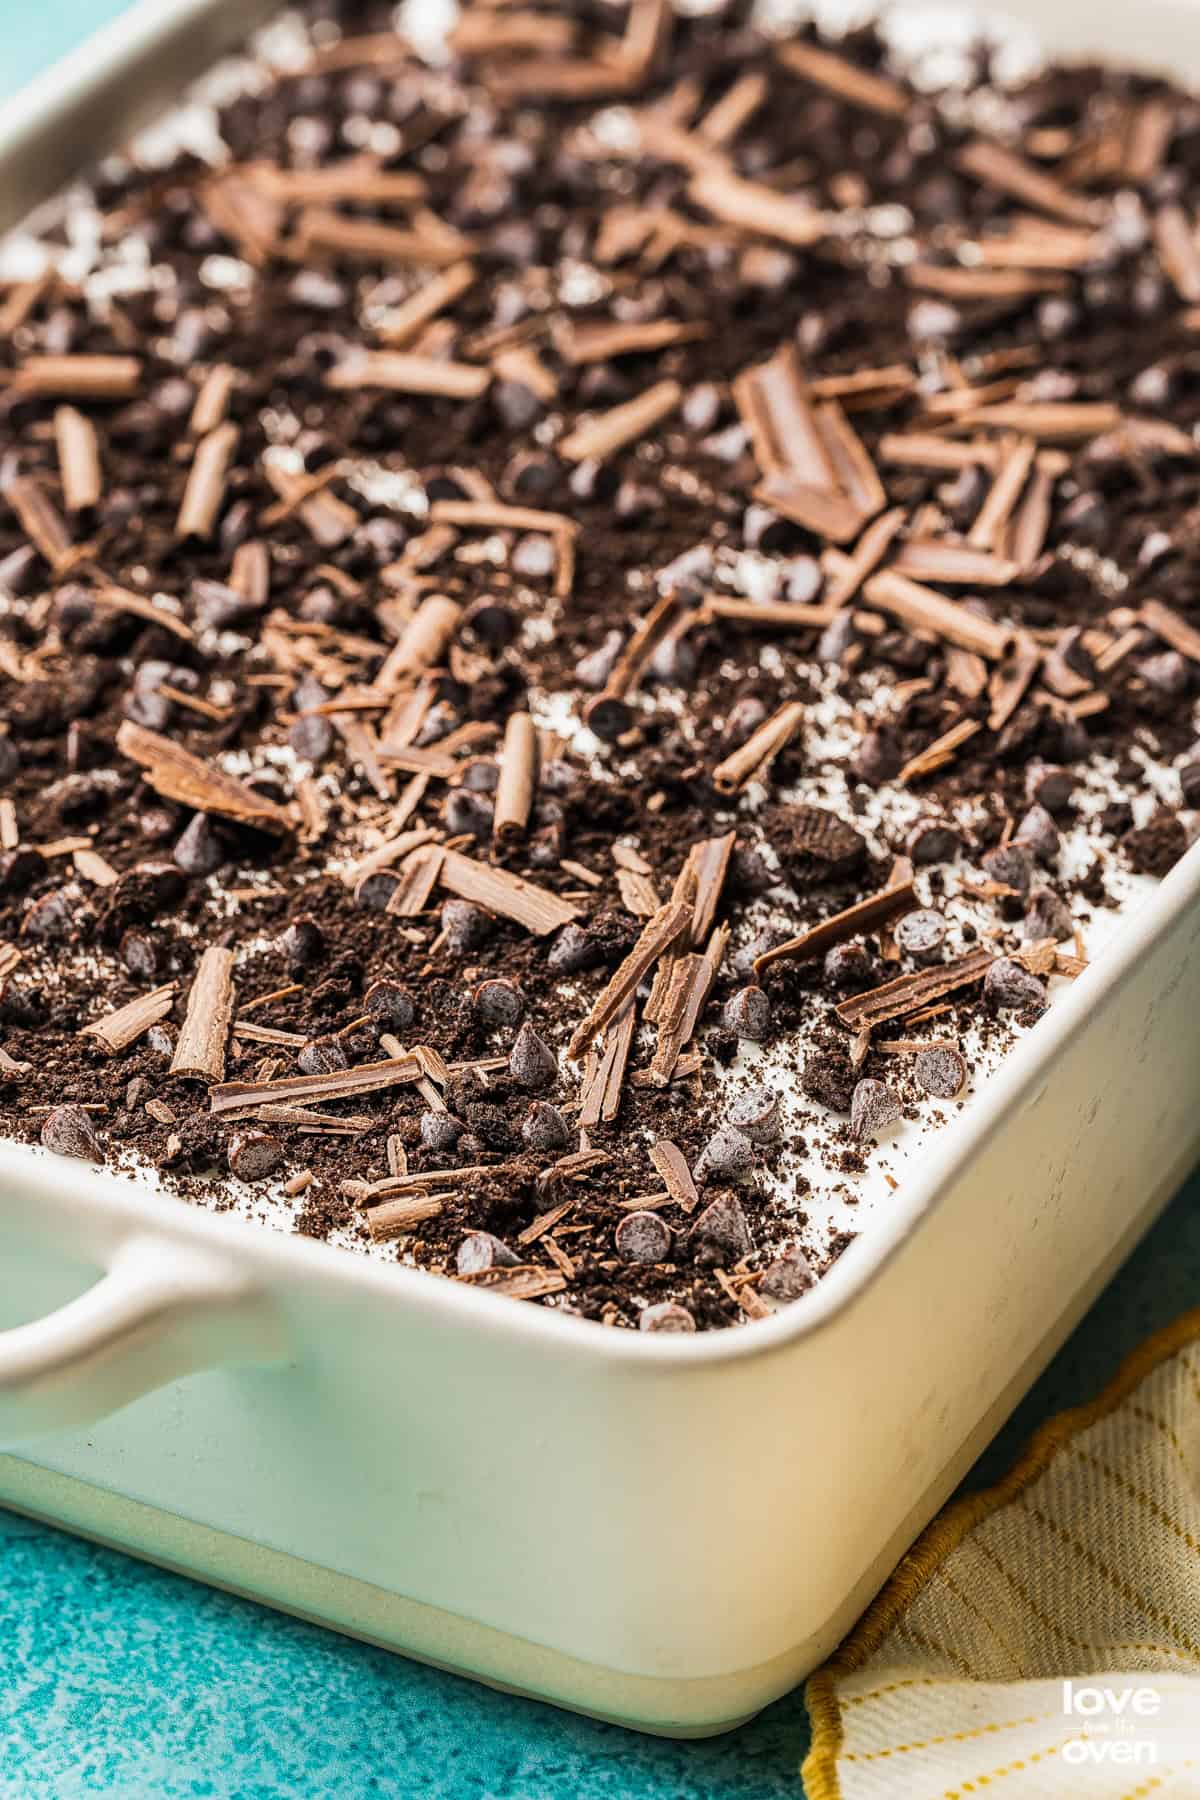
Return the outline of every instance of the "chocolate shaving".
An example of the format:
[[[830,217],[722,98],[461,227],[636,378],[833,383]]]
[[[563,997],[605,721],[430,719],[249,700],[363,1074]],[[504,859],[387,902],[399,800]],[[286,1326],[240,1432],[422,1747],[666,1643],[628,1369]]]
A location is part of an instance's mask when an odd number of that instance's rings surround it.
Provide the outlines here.
[[[777,756],[787,745],[801,724],[805,709],[802,702],[789,702],[782,707],[712,771],[712,784],[723,794],[734,794],[751,779],[762,779]]]
[[[332,549],[343,543],[358,526],[358,516],[352,507],[325,489],[322,479],[314,490],[312,478],[285,468],[276,459],[268,457],[264,459],[262,466],[267,481],[289,509],[293,508],[316,542],[325,548]]]
[[[147,782],[159,795],[202,812],[213,813],[278,835],[289,831],[294,823],[290,812],[162,736],[126,720],[120,727],[116,739],[117,749],[144,769]]]
[[[835,609],[830,605],[813,605],[797,602],[759,602],[713,594],[706,597],[702,616],[706,619],[729,619],[743,624],[765,628],[810,630],[824,627],[832,621]]]
[[[327,252],[337,257],[381,263],[397,263],[436,268],[454,265],[468,257],[474,248],[470,240],[430,216],[414,218],[415,229],[404,229],[361,218],[353,218],[320,208],[306,208],[300,216],[295,237],[287,251],[302,263],[311,259],[313,253]]]
[[[1173,203],[1159,208],[1154,218],[1154,239],[1160,261],[1183,303],[1191,305],[1200,302],[1200,245],[1197,241],[1196,228],[1181,206]]]
[[[897,882],[834,915],[796,937],[774,946],[755,959],[753,966],[756,979],[760,979],[767,968],[779,960],[806,960],[819,955],[838,944],[871,931],[898,914],[913,910],[918,903],[910,872],[908,877]]]
[[[195,635],[190,626],[165,604],[162,597],[145,597],[109,582],[105,582],[89,592],[90,603],[101,608],[122,612],[141,618],[186,642],[192,642]]]
[[[705,325],[665,319],[643,322],[589,322],[573,325],[564,338],[562,347],[566,360],[574,367],[617,359],[625,355],[650,353],[676,344],[694,341],[708,334]]]
[[[919,290],[952,299],[968,301],[1009,301],[1065,291],[1067,279],[1058,273],[941,265],[922,261],[906,265],[903,276],[909,285]]]
[[[423,673],[441,662],[457,630],[462,614],[461,606],[447,595],[434,594],[427,597],[411,618],[398,642],[389,653],[372,683],[372,690],[376,695],[392,696],[409,678]]]
[[[228,403],[236,381],[237,371],[229,364],[216,364],[206,374],[196,398],[189,423],[189,430],[199,436],[208,435],[225,421],[228,409]]]
[[[934,740],[903,766],[897,778],[899,785],[905,786],[916,780],[937,771],[954,759],[958,749],[982,728],[977,720],[966,719],[960,721]]]
[[[646,924],[633,947],[619,966],[573,1035],[568,1048],[569,1058],[576,1059],[615,1018],[661,955],[670,948],[691,920],[694,898],[687,901],[671,899]]]
[[[676,410],[682,398],[682,388],[675,380],[663,380],[630,401],[622,403],[576,427],[557,446],[559,454],[570,461],[602,460],[640,438]]]
[[[171,982],[143,995],[82,1028],[82,1034],[96,1037],[114,1054],[126,1048],[171,1012],[176,990],[175,982]]]
[[[72,399],[126,399],[134,396],[140,387],[142,364],[138,357],[118,355],[63,355],[29,355],[18,368],[12,385],[19,394],[32,397]]]
[[[510,506],[494,500],[476,501],[438,500],[431,505],[429,515],[431,521],[469,528],[504,529],[553,534],[563,532],[574,534],[579,530],[578,523],[564,514],[519,506]]]
[[[425,1194],[406,1200],[391,1200],[366,1210],[363,1215],[373,1241],[381,1242],[412,1232],[418,1225],[440,1216],[449,1194]]]
[[[680,1206],[684,1212],[691,1213],[699,1202],[699,1194],[686,1160],[678,1146],[669,1140],[661,1139],[651,1146],[649,1153],[651,1163],[659,1174],[671,1200]]]
[[[1011,651],[993,673],[989,685],[989,697],[991,704],[988,719],[988,728],[994,732],[1000,731],[1013,715],[1023,699],[1041,663],[1041,652],[1033,641],[1023,634],[1018,634]]]
[[[826,214],[789,199],[764,184],[742,179],[727,171],[706,170],[693,181],[687,193],[694,204],[727,224],[802,248],[811,247],[829,235],[830,221]]]
[[[1200,629],[1191,625],[1176,611],[1156,599],[1149,599],[1141,605],[1138,616],[1146,627],[1181,655],[1194,662],[1200,663]]]
[[[605,1027],[602,1049],[598,1055],[594,1049],[588,1053],[580,1097],[579,1125],[585,1130],[601,1122],[611,1122],[617,1115],[636,1025],[636,1006],[631,999],[621,1013]]]
[[[1040,442],[1065,442],[1080,441],[1116,429],[1121,421],[1120,409],[1109,403],[1062,402],[1025,403],[1013,401],[982,407],[963,416],[957,423],[961,426],[972,428],[980,426],[1009,429],[1032,436]]]
[[[858,542],[849,554],[841,556],[835,567],[831,564],[833,579],[827,584],[824,596],[825,604],[832,612],[846,605],[857,593],[865,580],[878,566],[905,522],[906,514],[902,507],[896,507],[882,514],[867,525]]]
[[[417,1082],[425,1076],[423,1059],[414,1051],[402,1056],[323,1074],[294,1076],[259,1082],[232,1081],[213,1088],[209,1092],[210,1110],[215,1114],[226,1115],[236,1112],[258,1110],[272,1103],[299,1101],[330,1101],[382,1090],[392,1086]]]
[[[982,978],[996,958],[991,950],[976,950],[938,967],[901,976],[881,986],[850,998],[837,1005],[835,1010],[842,1023],[854,1031],[877,1026],[910,1014]]]
[[[388,899],[385,911],[393,916],[416,917],[426,909],[441,876],[445,852],[440,846],[427,845],[410,852],[401,866],[399,883]]]
[[[478,398],[492,381],[489,367],[448,361],[398,350],[371,351],[358,349],[328,370],[325,377],[325,385],[340,392],[375,389],[464,400]]]
[[[978,550],[999,552],[1012,514],[1020,498],[1036,456],[1036,444],[1030,437],[1014,441],[998,467],[990,490],[967,536],[968,544]]]
[[[780,46],[777,53],[779,62],[792,73],[810,81],[851,104],[891,117],[902,117],[912,105],[910,97],[900,85],[886,78],[869,72],[835,54],[809,43],[790,42]]]
[[[551,932],[578,916],[579,908],[540,886],[501,869],[493,868],[457,851],[447,850],[440,875],[441,886],[457,896],[469,900],[494,913],[512,920],[539,937]]]
[[[953,159],[958,169],[989,187],[1012,196],[1040,210],[1081,225],[1094,226],[1104,218],[1107,209],[1096,201],[1076,194],[1012,150],[986,139],[976,138],[962,148]]]
[[[207,538],[212,535],[224,497],[226,484],[239,439],[239,428],[232,422],[226,422],[212,431],[197,444],[175,527],[177,538],[197,537]]]
[[[73,407],[61,406],[56,409],[54,417],[55,439],[65,506],[70,513],[90,509],[98,503],[102,489],[98,436],[90,419]]]
[[[1042,551],[1049,527],[1055,478],[1054,472],[1039,463],[1035,467],[1011,524],[1006,549],[1022,575],[1032,571]]]
[[[827,493],[836,489],[838,483],[832,459],[793,346],[786,345],[767,361],[742,372],[733,383],[734,398],[743,421],[753,438],[756,459],[765,477],[785,474],[792,482]]]
[[[377,328],[377,335],[382,343],[392,349],[408,348],[430,321],[470,290],[477,279],[477,270],[471,262],[463,261],[453,264],[431,278],[398,306],[391,310]]]
[[[869,578],[863,590],[868,601],[916,630],[926,630],[950,643],[994,661],[1004,657],[1012,637],[1011,631],[972,614],[954,602],[889,569],[881,571]]]
[[[490,1269],[453,1277],[464,1284],[482,1288],[493,1294],[516,1300],[532,1300],[561,1292],[568,1285],[563,1274],[531,1267]]]
[[[203,951],[189,992],[184,1022],[180,1031],[171,1065],[172,1075],[211,1082],[222,1082],[225,1071],[226,1045],[234,1006],[233,951],[220,946],[210,946]]]
[[[74,548],[65,522],[38,482],[33,477],[14,477],[3,487],[3,495],[16,515],[26,536],[53,570],[58,571],[64,567]]]
[[[507,722],[495,798],[493,836],[501,843],[517,840],[526,831],[532,806],[538,771],[538,750],[536,730],[529,713],[513,712]]]
[[[1018,572],[1017,565],[985,550],[953,542],[913,538],[902,546],[892,564],[894,570],[914,580],[936,581],[950,585],[1005,587],[1011,584]]]

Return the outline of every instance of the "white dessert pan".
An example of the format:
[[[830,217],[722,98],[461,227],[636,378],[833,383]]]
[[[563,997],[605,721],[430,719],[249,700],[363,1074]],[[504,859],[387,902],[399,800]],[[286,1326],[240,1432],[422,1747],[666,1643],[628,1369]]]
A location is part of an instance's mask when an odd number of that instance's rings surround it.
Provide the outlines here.
[[[1194,848],[1014,1053],[815,1290],[768,1322],[683,1340],[616,1331],[202,1210],[89,1166],[0,1143],[0,1409],[0,1502],[330,1626],[481,1679],[647,1730],[694,1736],[733,1726],[791,1687],[831,1650],[1200,1155],[1200,846]],[[0,119],[4,211],[13,219],[101,147],[113,128],[160,105],[266,8],[195,0],[186,8],[140,5]],[[1054,51],[1105,52],[1194,73],[1200,62],[1196,11],[1160,0],[1121,10],[1048,0],[1007,9],[1034,17]]]

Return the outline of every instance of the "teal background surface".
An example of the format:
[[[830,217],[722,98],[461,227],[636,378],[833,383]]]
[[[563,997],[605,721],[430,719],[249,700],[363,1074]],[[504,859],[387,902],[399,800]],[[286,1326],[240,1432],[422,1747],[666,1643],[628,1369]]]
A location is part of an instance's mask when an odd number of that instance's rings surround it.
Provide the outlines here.
[[[790,1695],[737,1734],[705,1743],[678,1744],[648,1739],[498,1694],[347,1641],[0,1511],[0,1800],[75,1800],[94,1795],[133,1800],[658,1800],[802,1800],[798,1769],[808,1743],[802,1698]],[[1200,1300],[1200,1179],[1193,1177],[972,1471],[969,1487],[998,1479],[1041,1420],[1092,1395],[1145,1335]],[[121,0],[0,0],[0,100],[122,8]]]

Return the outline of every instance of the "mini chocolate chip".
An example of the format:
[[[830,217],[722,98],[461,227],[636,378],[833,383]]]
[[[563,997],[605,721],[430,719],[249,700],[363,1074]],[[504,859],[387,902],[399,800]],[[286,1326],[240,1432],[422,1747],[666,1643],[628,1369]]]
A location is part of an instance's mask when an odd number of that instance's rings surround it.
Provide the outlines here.
[[[1044,1006],[1047,998],[1044,983],[1014,960],[1009,958],[999,958],[988,967],[984,982],[984,994],[989,1003],[1000,1010],[1016,1009],[1021,1010]]]
[[[928,818],[920,821],[911,832],[906,843],[907,854],[915,866],[923,866],[955,860],[961,847],[961,836],[955,827],[944,819]]]
[[[443,903],[440,915],[441,934],[448,949],[459,954],[471,951],[486,941],[493,928],[493,922],[488,914],[471,902],[457,898],[450,898]]]
[[[55,889],[38,899],[26,914],[22,926],[22,934],[38,942],[51,943],[65,942],[73,935],[76,922],[76,909],[69,889]]]
[[[464,1238],[458,1248],[456,1256],[456,1270],[461,1275],[473,1274],[496,1268],[515,1267],[521,1259],[499,1238],[485,1231],[476,1231]]]
[[[1024,919],[1024,937],[1035,942],[1050,938],[1061,941],[1071,938],[1074,928],[1073,916],[1065,902],[1048,886],[1038,886],[1031,891],[1026,905]]]
[[[543,403],[534,391],[519,381],[505,380],[493,384],[491,395],[494,406],[502,424],[509,430],[515,432],[527,432],[541,417],[544,411]]]
[[[128,973],[135,978],[148,981],[153,980],[158,971],[158,951],[154,940],[145,933],[135,930],[128,930],[121,938],[118,949],[119,958]]]
[[[40,1141],[45,1148],[56,1154],[97,1162],[104,1161],[104,1153],[90,1116],[81,1106],[70,1104],[54,1107],[46,1116],[41,1126]]]
[[[855,942],[849,942],[831,946],[824,959],[823,968],[825,979],[836,991],[853,993],[864,991],[874,984],[876,977],[875,962],[863,944]]]
[[[942,958],[946,936],[946,922],[942,914],[932,909],[920,908],[903,916],[894,927],[894,939],[901,951],[923,964],[935,963]]]
[[[770,1001],[762,988],[752,985],[737,991],[726,1001],[721,1018],[726,1029],[737,1033],[738,1037],[761,1042],[770,1031],[771,1013]]]
[[[1190,669],[1187,661],[1178,651],[1169,650],[1142,660],[1138,666],[1138,671],[1145,683],[1157,692],[1168,698],[1177,698],[1185,694],[1190,685]]]
[[[666,1301],[652,1304],[640,1312],[638,1327],[640,1331],[674,1333],[694,1333],[697,1329],[693,1315],[685,1308],[673,1302]]]
[[[416,1011],[414,1000],[408,989],[396,981],[384,978],[373,982],[365,993],[365,1006],[368,1013],[377,1021],[379,1028],[394,1032],[403,1032],[412,1025]]]
[[[779,1106],[778,1096],[766,1086],[758,1085],[741,1092],[733,1099],[727,1111],[727,1124],[753,1144],[766,1145],[777,1141],[780,1135]]]
[[[918,1052],[913,1065],[914,1077],[920,1087],[931,1096],[947,1099],[955,1099],[966,1085],[967,1067],[964,1059],[956,1049],[941,1047],[932,1047]]]
[[[1006,886],[1023,896],[1028,894],[1034,875],[1033,857],[1029,849],[1014,841],[1004,846],[998,846],[987,852],[981,857],[981,865],[990,879]]]
[[[474,989],[471,999],[472,1008],[481,1023],[490,1027],[515,1026],[523,1015],[526,1003],[524,994],[518,984],[510,979],[501,977],[485,980]]]
[[[1050,813],[1039,803],[1033,803],[1018,825],[1012,841],[1027,848],[1043,863],[1052,864],[1057,857],[1061,844],[1060,833]]]
[[[1179,769],[1178,773],[1183,804],[1191,809],[1200,809],[1200,759],[1183,764]]]
[[[541,1152],[565,1149],[570,1141],[570,1133],[566,1122],[555,1107],[544,1101],[532,1101],[520,1128],[523,1141],[529,1149]]]
[[[1076,783],[1070,771],[1057,765],[1035,762],[1027,769],[1025,787],[1027,801],[1040,805],[1051,814],[1057,816],[1069,809]]]
[[[694,1165],[693,1174],[697,1181],[738,1179],[749,1173],[754,1165],[754,1155],[752,1143],[742,1132],[729,1126],[719,1129],[708,1139]]]
[[[865,1077],[855,1085],[851,1099],[850,1114],[851,1131],[860,1141],[876,1135],[896,1122],[901,1116],[900,1102],[891,1088],[881,1081]]]
[[[493,805],[486,797],[461,786],[450,791],[443,805],[442,816],[447,829],[453,835],[467,833],[481,840],[488,838],[491,834],[494,811]]]
[[[421,1143],[428,1150],[440,1153],[455,1151],[466,1129],[465,1123],[446,1111],[426,1110],[420,1115],[419,1130]]]
[[[654,1211],[642,1210],[629,1213],[619,1222],[614,1235],[615,1248],[619,1256],[627,1262],[658,1264],[666,1261],[670,1254],[673,1236],[669,1227]]]
[[[760,1294],[779,1303],[787,1303],[797,1299],[815,1284],[816,1274],[808,1257],[798,1244],[791,1244],[767,1268],[759,1285]]]
[[[631,707],[621,696],[602,692],[591,699],[584,708],[584,721],[596,736],[607,742],[614,742],[630,729],[634,716]]]
[[[292,968],[296,970],[311,966],[321,958],[325,948],[325,938],[320,926],[309,916],[305,915],[292,921],[278,940],[278,946]]]
[[[555,938],[546,957],[546,967],[557,973],[576,973],[595,967],[602,959],[601,947],[593,936],[582,926],[571,922],[563,926]]]
[[[205,813],[197,813],[176,842],[173,851],[173,860],[187,876],[200,877],[214,873],[226,860],[225,849],[212,822]]]
[[[327,1074],[345,1070],[348,1066],[346,1057],[339,1041],[334,1038],[311,1039],[298,1050],[297,1062],[301,1072],[307,1075]]]
[[[782,941],[782,934],[776,928],[764,927],[756,932],[748,942],[734,953],[731,966],[735,974],[747,980],[753,979],[754,971],[753,967],[755,960]]]
[[[329,718],[322,715],[309,714],[294,719],[289,728],[288,739],[291,750],[299,757],[315,765],[323,761],[330,751],[334,740],[334,732]]]
[[[499,770],[496,761],[491,758],[482,757],[473,759],[463,766],[462,785],[472,792],[487,794],[494,793],[498,784]]]
[[[527,1022],[520,1027],[509,1054],[509,1072],[518,1085],[527,1089],[535,1089],[551,1085],[558,1080],[558,1064],[554,1053],[531,1025]]]
[[[277,1172],[284,1159],[284,1149],[279,1139],[263,1131],[248,1131],[234,1137],[229,1144],[227,1158],[230,1173],[239,1179],[251,1182],[264,1179]]]
[[[702,1267],[712,1267],[738,1261],[753,1251],[753,1242],[745,1213],[739,1200],[732,1193],[720,1196],[699,1214],[692,1227],[688,1240],[695,1262]]]
[[[482,644],[493,650],[502,650],[514,640],[518,627],[518,619],[512,608],[499,599],[489,596],[481,596],[464,612],[461,623],[462,628],[471,630]]]

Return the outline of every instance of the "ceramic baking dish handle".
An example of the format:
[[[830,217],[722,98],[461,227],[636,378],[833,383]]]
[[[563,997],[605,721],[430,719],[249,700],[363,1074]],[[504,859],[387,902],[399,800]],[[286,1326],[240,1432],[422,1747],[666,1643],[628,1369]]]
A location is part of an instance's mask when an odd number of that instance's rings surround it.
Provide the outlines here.
[[[105,1274],[86,1292],[41,1319],[0,1332],[0,1450],[52,1431],[91,1422],[166,1383],[199,1370],[234,1363],[280,1361],[285,1355],[282,1333],[270,1304],[227,1259],[142,1235],[126,1241],[113,1255]]]

